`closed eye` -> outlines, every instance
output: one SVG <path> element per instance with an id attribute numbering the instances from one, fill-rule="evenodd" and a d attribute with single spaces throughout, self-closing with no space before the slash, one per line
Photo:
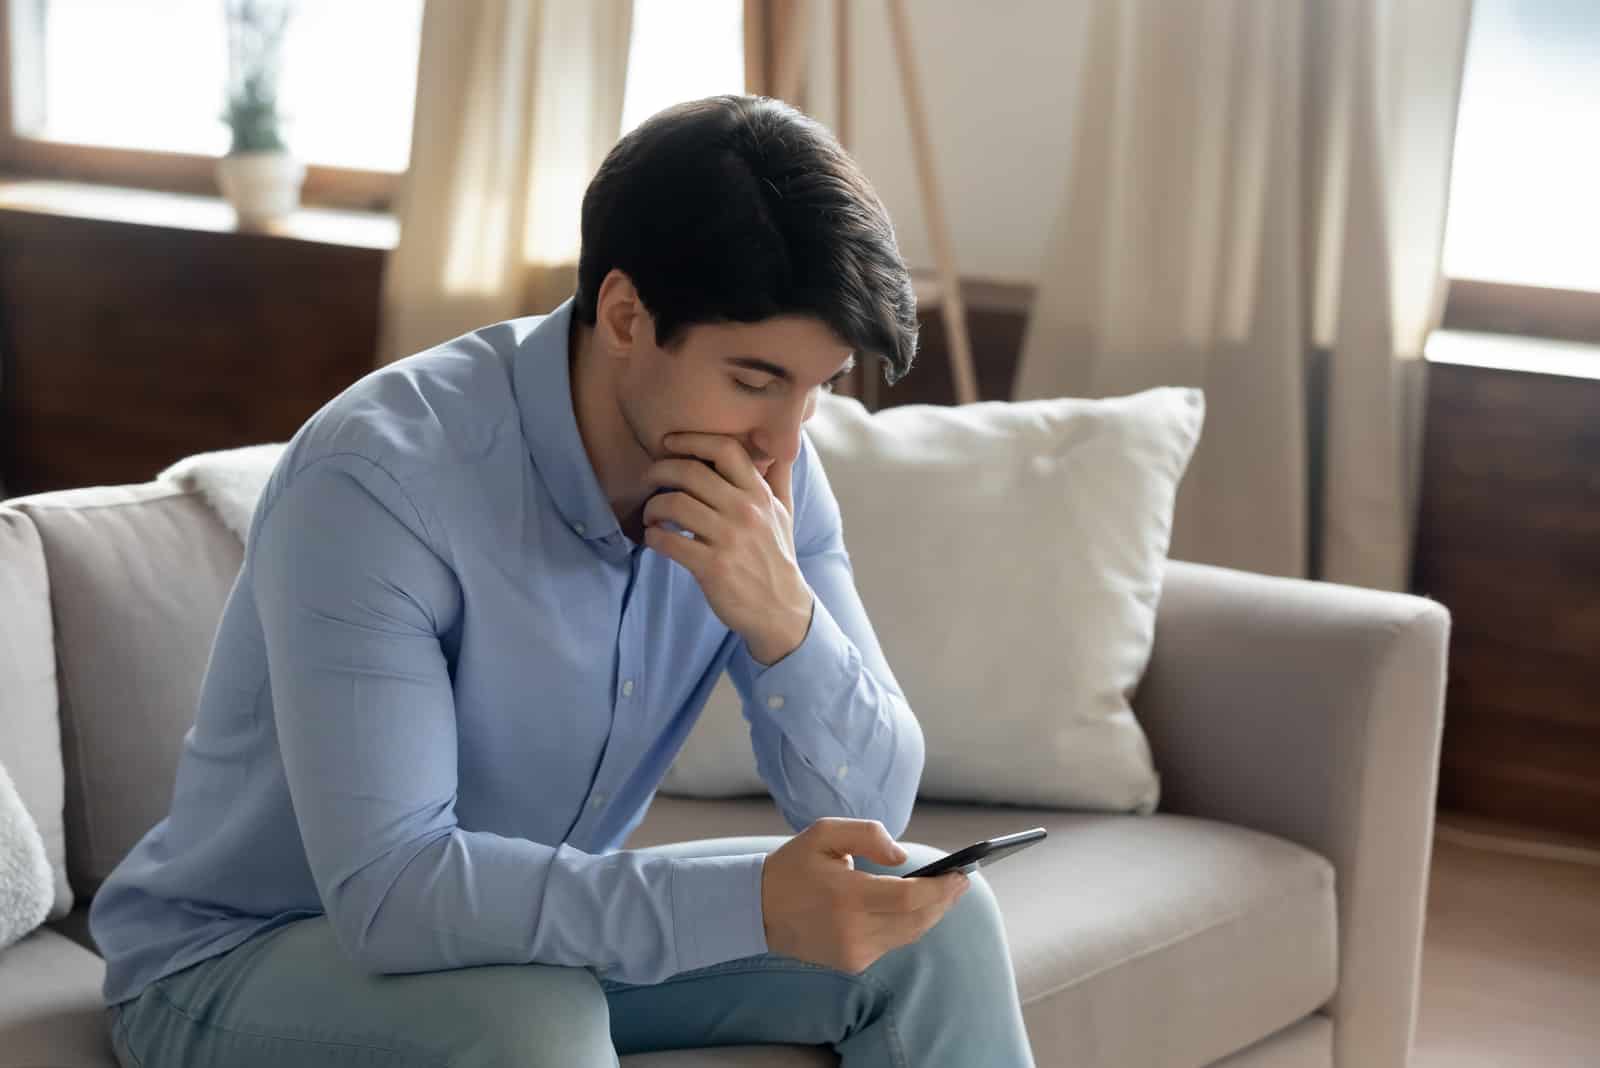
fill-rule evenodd
<path id="1" fill-rule="evenodd" d="M 740 379 L 736 376 L 730 376 L 736 388 L 747 393 L 759 395 L 769 393 L 771 383 L 755 385 Z M 849 370 L 838 373 L 820 385 L 824 391 L 832 392 L 838 384 L 848 376 Z"/>

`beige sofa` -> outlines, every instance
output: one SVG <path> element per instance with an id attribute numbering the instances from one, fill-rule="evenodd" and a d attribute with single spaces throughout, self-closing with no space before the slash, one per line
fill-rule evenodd
<path id="1" fill-rule="evenodd" d="M 1134 701 L 1163 775 L 1162 812 L 1144 817 L 923 803 L 905 838 L 951 849 L 990 834 L 1040 824 L 1052 832 L 1045 843 L 984 871 L 1001 904 L 1039 1068 L 1321 1068 L 1401 1068 L 1413 1026 L 1442 706 L 1448 613 L 1427 599 L 1272 578 L 1177 562 L 1169 564 L 1152 662 Z M 167 806 L 181 736 L 189 724 L 219 611 L 241 560 L 241 546 L 193 491 L 154 483 L 47 494 L 0 503 L 0 760 L 24 760 L 33 791 L 64 780 L 64 850 L 76 908 L 0 954 L 0 1068 L 112 1065 L 99 996 L 103 968 L 86 933 L 85 906 L 101 880 Z M 769 800 L 699 801 L 659 796 L 631 844 L 787 830 Z M 628 1067 L 835 1064 L 821 1049 L 760 1046 L 625 1057 Z M 47 834 L 58 814 L 39 812 Z"/>

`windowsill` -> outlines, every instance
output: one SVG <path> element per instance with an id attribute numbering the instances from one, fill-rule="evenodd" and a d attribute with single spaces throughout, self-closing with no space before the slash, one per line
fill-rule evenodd
<path id="1" fill-rule="evenodd" d="M 222 198 L 76 182 L 0 177 L 0 209 L 201 232 L 265 235 L 315 243 L 388 251 L 398 245 L 399 221 L 391 214 L 304 206 L 281 221 L 258 228 L 240 228 L 233 208 Z"/>
<path id="2" fill-rule="evenodd" d="M 1508 371 L 1600 380 L 1600 345 L 1513 335 L 1436 329 L 1425 344 L 1425 357 L 1429 362 L 1473 366 Z"/>

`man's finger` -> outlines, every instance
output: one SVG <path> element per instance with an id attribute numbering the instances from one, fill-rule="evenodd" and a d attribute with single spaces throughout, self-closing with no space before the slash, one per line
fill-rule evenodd
<path id="1" fill-rule="evenodd" d="M 658 526 L 647 526 L 644 531 L 644 543 L 650 548 L 680 564 L 698 580 L 709 562 L 712 551 L 709 546 Z"/>
<path id="2" fill-rule="evenodd" d="M 919 938 L 938 923 L 949 910 L 960 900 L 961 894 L 954 894 L 943 897 L 938 900 L 912 912 L 904 914 L 898 921 L 905 925 L 907 933 L 913 941 Z"/>
<path id="3" fill-rule="evenodd" d="M 736 507 L 741 499 L 740 491 L 704 462 L 697 459 L 674 458 L 657 461 L 650 470 L 649 477 L 663 488 L 681 490 L 690 494 L 714 510 L 726 512 Z"/>
<path id="4" fill-rule="evenodd" d="M 824 817 L 814 821 L 806 831 L 817 844 L 837 857 L 845 854 L 858 855 L 887 867 L 905 861 L 904 850 L 894 841 L 879 820 L 838 817 Z"/>
<path id="5" fill-rule="evenodd" d="M 694 534 L 697 540 L 713 545 L 718 545 L 726 533 L 727 521 L 713 509 L 696 497 L 687 493 L 676 491 L 652 497 L 644 506 L 642 518 L 647 527 L 667 520 Z"/>
<path id="6" fill-rule="evenodd" d="M 747 491 L 755 491 L 764 485 L 762 478 L 742 445 L 733 438 L 723 435 L 688 432 L 675 432 L 665 436 L 664 445 L 675 452 L 698 457 L 712 462 L 724 479 Z"/>
<path id="7" fill-rule="evenodd" d="M 792 486 L 793 463 L 777 459 L 769 469 L 766 478 L 773 493 L 788 511 L 791 518 L 795 515 Z"/>
<path id="8" fill-rule="evenodd" d="M 861 872 L 857 882 L 863 909 L 875 913 L 888 912 L 907 913 L 928 907 L 944 900 L 952 892 L 949 876 L 910 879 L 897 876 L 882 876 Z"/>
<path id="9" fill-rule="evenodd" d="M 943 895 L 936 900 L 918 909 L 897 913 L 873 913 L 866 922 L 876 944 L 891 947 L 906 945 L 918 940 L 934 927 L 955 904 L 960 896 Z"/>

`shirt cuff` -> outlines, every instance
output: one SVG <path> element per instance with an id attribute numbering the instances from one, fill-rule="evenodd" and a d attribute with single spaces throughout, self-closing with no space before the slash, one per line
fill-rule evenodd
<path id="1" fill-rule="evenodd" d="M 683 858 L 674 861 L 672 884 L 674 934 L 678 968 L 682 972 L 768 952 L 762 908 L 762 876 L 767 853 L 753 853 L 732 856 Z"/>
<path id="2" fill-rule="evenodd" d="M 810 628 L 801 644 L 783 658 L 769 665 L 764 665 L 754 659 L 744 641 L 738 641 L 735 656 L 743 661 L 741 666 L 746 676 L 752 680 L 752 694 L 759 707 L 777 712 L 793 701 L 805 707 L 827 706 L 854 689 L 861 671 L 860 655 L 854 644 L 838 624 L 820 597 L 815 597 Z"/>

